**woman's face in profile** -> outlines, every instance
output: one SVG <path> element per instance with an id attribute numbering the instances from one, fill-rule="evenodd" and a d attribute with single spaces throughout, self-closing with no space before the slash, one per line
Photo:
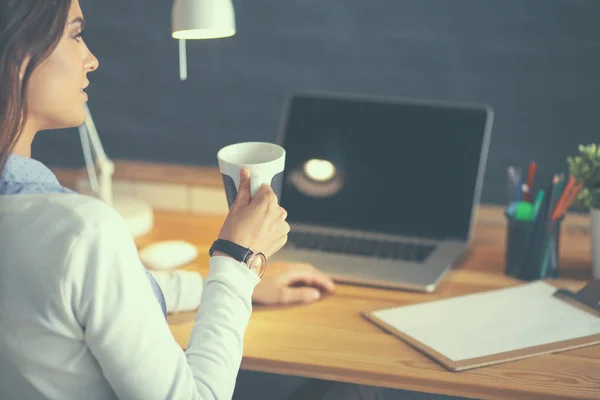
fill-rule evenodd
<path id="1" fill-rule="evenodd" d="M 84 105 L 87 100 L 87 94 L 83 91 L 89 84 L 87 73 L 96 70 L 98 66 L 98 61 L 85 44 L 82 36 L 84 25 L 83 15 L 78 0 L 72 0 L 71 6 L 63 34 L 57 46 L 50 56 L 41 63 L 32 74 L 28 89 L 28 123 L 33 123 L 38 130 L 66 128 L 80 126 L 85 120 L 85 114 Z"/>

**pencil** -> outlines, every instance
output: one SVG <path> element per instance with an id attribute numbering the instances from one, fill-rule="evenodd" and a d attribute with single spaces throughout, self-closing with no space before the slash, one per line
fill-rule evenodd
<path id="1" fill-rule="evenodd" d="M 557 208 L 553 214 L 552 219 L 556 219 L 560 218 L 565 214 L 579 192 L 583 186 L 583 182 L 581 182 L 576 186 L 572 186 L 569 192 L 565 191 L 565 197 L 563 201 L 560 205 L 560 208 Z"/>
<path id="2" fill-rule="evenodd" d="M 556 219 L 555 217 L 560 214 L 559 213 L 559 212 L 562 208 L 565 201 L 565 199 L 568 194 L 572 189 L 575 183 L 575 179 L 573 176 L 569 176 L 568 182 L 565 187 L 561 194 L 557 203 L 554 209 L 550 211 L 550 213 L 552 217 L 552 219 Z"/>

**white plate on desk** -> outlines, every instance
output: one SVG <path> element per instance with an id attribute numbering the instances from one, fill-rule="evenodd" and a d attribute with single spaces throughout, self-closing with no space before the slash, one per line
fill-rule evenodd
<path id="1" fill-rule="evenodd" d="M 146 267 L 156 270 L 167 270 L 177 268 L 188 264 L 194 261 L 198 255 L 198 250 L 196 246 L 186 241 L 180 240 L 171 240 L 156 242 L 144 247 L 139 252 L 141 260 Z"/>

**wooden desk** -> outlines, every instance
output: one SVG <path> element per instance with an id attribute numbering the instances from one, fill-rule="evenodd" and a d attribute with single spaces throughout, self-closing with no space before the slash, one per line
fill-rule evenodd
<path id="1" fill-rule="evenodd" d="M 325 379 L 442 394 L 489 399 L 600 399 L 600 345 L 457 373 L 449 372 L 427 357 L 362 318 L 359 314 L 363 310 L 415 303 L 504 287 L 521 283 L 502 274 L 505 228 L 500 210 L 482 208 L 479 213 L 474 245 L 464 262 L 449 274 L 435 294 L 424 294 L 353 286 L 339 285 L 335 294 L 313 305 L 274 309 L 256 307 L 246 333 L 242 369 Z M 202 254 L 195 264 L 185 267 L 206 274 L 208 261 L 207 250 L 219 231 L 223 217 L 205 217 L 182 214 L 156 212 L 155 229 L 151 234 L 137 241 L 140 246 L 159 240 L 182 239 L 195 243 Z M 581 217 L 568 217 L 564 224 L 561 242 L 561 267 L 564 277 L 554 283 L 558 286 L 579 289 L 589 277 L 590 259 L 590 243 L 588 234 L 581 223 L 568 223 Z M 195 313 L 180 313 L 167 318 L 174 336 L 183 349 L 187 346 Z M 274 273 L 272 265 L 267 273 Z"/>

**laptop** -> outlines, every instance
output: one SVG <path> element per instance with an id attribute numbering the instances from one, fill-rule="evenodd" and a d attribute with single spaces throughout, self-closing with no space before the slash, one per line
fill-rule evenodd
<path id="1" fill-rule="evenodd" d="M 475 215 L 480 199 L 493 121 L 493 109 L 486 105 L 449 103 L 318 93 L 299 93 L 289 97 L 286 102 L 277 143 L 286 148 L 286 162 L 279 203 L 287 210 L 291 231 L 286 245 L 271 260 L 310 263 L 339 282 L 433 293 L 444 276 L 463 256 L 471 241 Z"/>

